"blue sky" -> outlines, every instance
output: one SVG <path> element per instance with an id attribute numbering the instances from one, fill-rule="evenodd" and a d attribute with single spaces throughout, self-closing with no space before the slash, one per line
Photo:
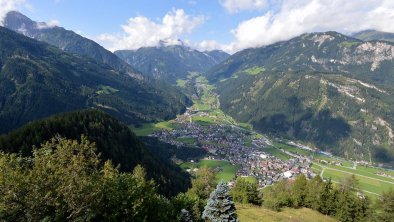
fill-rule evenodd
<path id="1" fill-rule="evenodd" d="M 240 21 L 259 15 L 264 10 L 249 10 L 241 13 L 231 14 L 226 11 L 222 6 L 219 1 L 213 0 L 198 0 L 194 1 L 186 0 L 28 0 L 29 7 L 22 7 L 21 12 L 36 21 L 46 21 L 55 20 L 59 21 L 60 25 L 69 29 L 81 31 L 88 36 L 97 36 L 103 33 L 117 33 L 122 31 L 121 24 L 126 23 L 129 18 L 139 16 L 144 16 L 154 21 L 161 20 L 165 14 L 174 9 L 184 9 L 187 14 L 196 16 L 201 15 L 206 16 L 206 22 L 198 27 L 192 34 L 186 37 L 192 41 L 202 41 L 208 39 L 214 39 L 220 42 L 227 43 L 232 40 L 231 29 L 235 28 Z"/>
<path id="2" fill-rule="evenodd" d="M 160 40 L 165 40 L 170 44 L 178 44 L 177 39 L 181 39 L 192 47 L 202 50 L 222 49 L 232 53 L 245 48 L 260 46 L 291 38 L 306 32 L 335 30 L 346 34 L 367 29 L 376 29 L 384 31 L 394 32 L 394 1 L 390 0 L 245 0 L 0 0 L 0 22 L 7 10 L 18 10 L 35 21 L 43 21 L 58 25 L 75 31 L 98 42 L 110 50 L 125 49 L 134 49 L 144 46 L 153 46 L 158 44 Z"/>

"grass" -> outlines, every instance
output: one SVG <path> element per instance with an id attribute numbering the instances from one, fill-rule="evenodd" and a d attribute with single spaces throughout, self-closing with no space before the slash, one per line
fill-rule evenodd
<path id="1" fill-rule="evenodd" d="M 177 126 L 170 121 L 163 121 L 165 122 L 153 123 L 146 123 L 139 127 L 134 127 L 136 126 L 130 125 L 129 128 L 138 136 L 146 136 L 151 134 L 157 131 L 165 129 L 170 130 L 177 128 L 175 127 Z"/>
<path id="2" fill-rule="evenodd" d="M 204 116 L 193 116 L 192 118 L 193 122 L 196 122 L 203 126 L 205 126 L 217 123 L 213 118 Z"/>
<path id="3" fill-rule="evenodd" d="M 359 171 L 367 172 L 370 173 L 375 174 L 377 172 L 383 172 L 389 175 L 394 176 L 394 172 L 393 170 L 389 170 L 381 168 L 371 167 L 362 166 L 358 166 L 355 168 Z"/>
<path id="4" fill-rule="evenodd" d="M 261 73 L 265 71 L 265 68 L 263 67 L 254 66 L 256 67 L 249 68 L 243 71 L 244 72 L 249 75 L 256 75 Z"/>
<path id="5" fill-rule="evenodd" d="M 181 79 L 177 79 L 176 83 L 177 81 L 177 86 L 182 87 L 180 88 L 185 88 L 186 82 L 186 81 Z"/>
<path id="6" fill-rule="evenodd" d="M 320 174 L 320 172 L 321 172 L 323 168 L 318 165 L 312 163 L 311 167 L 312 171 L 318 174 Z"/>
<path id="7" fill-rule="evenodd" d="M 119 90 L 114 88 L 110 86 L 106 86 L 100 85 L 100 91 L 99 89 L 96 93 L 100 95 L 101 94 L 107 94 L 105 95 L 113 94 L 119 91 Z"/>
<path id="8" fill-rule="evenodd" d="M 257 181 L 258 180 L 254 177 L 250 176 L 245 176 L 247 177 L 241 177 L 243 178 L 247 181 L 252 183 L 256 183 Z"/>
<path id="9" fill-rule="evenodd" d="M 344 47 L 351 47 L 358 44 L 358 42 L 354 41 L 343 41 L 345 42 L 341 42 L 339 45 L 339 46 Z"/>
<path id="10" fill-rule="evenodd" d="M 189 137 L 178 137 L 180 138 L 176 138 L 176 141 L 184 143 L 191 146 L 195 144 L 196 141 L 195 138 Z"/>
<path id="11" fill-rule="evenodd" d="M 313 152 L 306 150 L 302 149 L 292 146 L 289 145 L 284 143 L 274 142 L 275 147 L 280 148 L 285 150 L 296 154 L 300 154 L 305 156 L 309 156 L 313 154 Z"/>
<path id="12" fill-rule="evenodd" d="M 377 175 L 371 172 L 361 170 L 357 169 L 353 169 L 345 167 L 332 165 L 327 165 L 327 167 L 328 167 L 340 170 L 345 171 L 351 174 L 356 174 L 371 177 L 373 178 L 387 181 L 392 182 L 394 183 L 394 179 Z"/>
<path id="13" fill-rule="evenodd" d="M 362 190 L 374 193 L 380 194 L 384 191 L 386 191 L 390 189 L 390 188 L 394 188 L 394 185 L 389 183 L 373 179 L 374 178 L 368 178 L 357 176 L 355 173 L 355 175 L 359 182 L 359 188 Z M 326 178 L 331 178 L 334 182 L 339 182 L 344 179 L 343 178 L 351 176 L 353 174 L 349 173 L 341 172 L 330 169 L 325 169 L 324 172 L 323 177 Z"/>
<path id="14" fill-rule="evenodd" d="M 222 170 L 218 173 L 217 174 L 217 180 L 220 181 L 222 180 L 227 182 L 235 178 L 236 172 L 238 171 L 239 167 L 240 166 L 234 165 L 227 161 L 213 160 L 201 160 L 199 164 L 200 167 L 205 166 L 209 168 L 213 168 L 220 167 L 221 169 Z"/>
<path id="15" fill-rule="evenodd" d="M 278 212 L 270 210 L 265 208 L 247 205 L 236 205 L 238 217 L 240 220 L 240 222 L 301 222 L 305 221 L 312 222 L 335 222 L 336 220 L 330 217 L 324 215 L 316 211 L 307 208 L 295 209 L 290 208 L 286 208 Z"/>
<path id="16" fill-rule="evenodd" d="M 229 162 L 228 161 L 214 160 L 201 160 L 198 162 L 193 163 L 189 162 L 185 162 L 181 164 L 180 165 L 181 168 L 185 169 L 190 168 L 188 169 L 206 167 L 213 169 L 219 167 L 221 170 L 217 173 L 216 177 L 218 182 L 222 180 L 226 182 L 230 181 L 235 178 L 236 172 L 238 171 L 239 167 L 238 165 L 233 165 Z"/>
<path id="17" fill-rule="evenodd" d="M 286 161 L 290 159 L 291 157 L 288 155 L 284 153 L 277 148 L 273 147 L 265 147 L 267 148 L 263 148 L 262 151 L 277 157 L 278 158 L 284 161 Z"/>
<path id="18" fill-rule="evenodd" d="M 321 165 L 314 162 L 311 167 L 314 172 L 318 174 L 324 169 L 323 177 L 327 179 L 330 178 L 335 182 L 338 183 L 345 178 L 351 176 L 353 173 L 359 181 L 359 188 L 364 191 L 366 195 L 376 198 L 376 194 L 383 194 L 381 193 L 390 189 L 390 188 L 394 188 L 394 179 L 377 175 L 375 173 L 378 171 L 383 171 L 389 174 L 394 172 L 386 170 L 381 169 L 362 166 L 359 166 L 355 169 L 349 167 L 354 166 L 350 162 L 319 154 L 314 153 L 315 158 L 328 160 L 331 161 L 335 160 L 341 162 L 344 166 L 328 165 Z M 304 150 L 282 143 L 275 142 L 274 145 L 276 147 L 269 147 L 262 150 L 266 152 L 279 158 L 283 160 L 288 160 L 289 156 L 285 154 L 278 149 L 279 148 L 295 153 L 301 153 L 299 154 L 310 156 L 312 152 Z"/>

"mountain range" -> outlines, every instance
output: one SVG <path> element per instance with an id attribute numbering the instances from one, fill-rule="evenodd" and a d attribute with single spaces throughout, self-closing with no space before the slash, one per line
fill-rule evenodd
<path id="1" fill-rule="evenodd" d="M 216 84 L 222 110 L 238 120 L 251 123 L 255 129 L 265 133 L 301 141 L 341 156 L 352 158 L 385 162 L 392 162 L 394 158 L 394 135 L 393 131 L 394 117 L 394 77 L 394 44 L 384 41 L 364 41 L 333 32 L 307 33 L 293 39 L 258 48 L 247 49 L 236 53 L 220 64 L 211 69 L 206 75 L 211 82 Z"/>
<path id="2" fill-rule="evenodd" d="M 362 40 L 366 41 L 377 40 L 385 41 L 394 42 L 394 33 L 385 32 L 374 30 L 363 30 L 365 31 L 358 32 L 353 34 L 352 37 Z"/>
<path id="3" fill-rule="evenodd" d="M 4 19 L 4 27 L 39 41 L 45 42 L 67 52 L 91 58 L 108 65 L 121 72 L 124 72 L 134 77 L 141 78 L 141 74 L 118 57 L 95 42 L 80 35 L 70 30 L 67 30 L 61 27 L 55 26 L 51 26 L 43 22 L 38 22 L 34 21 L 17 11 L 12 11 L 7 13 L 6 17 Z"/>
<path id="4" fill-rule="evenodd" d="M 16 33 L 4 27 L 0 27 L 0 64 L 1 68 L 0 75 L 0 121 L 2 125 L 0 133 L 5 133 L 30 121 L 61 112 L 90 107 L 95 107 L 111 114 L 128 124 L 138 124 L 172 118 L 185 110 L 186 105 L 190 103 L 187 98 L 172 87 L 164 87 L 144 79 L 135 78 L 124 72 L 117 71 L 108 65 L 87 57 L 69 53 L 50 45 Z"/>
<path id="5" fill-rule="evenodd" d="M 175 84 L 196 72 L 203 74 L 216 88 L 222 110 L 239 121 L 251 123 L 257 131 L 303 142 L 338 155 L 351 158 L 390 163 L 394 161 L 394 133 L 392 127 L 394 123 L 394 71 L 393 67 L 394 43 L 390 43 L 394 34 L 368 30 L 348 36 L 335 32 L 307 33 L 292 39 L 257 48 L 250 48 L 231 55 L 219 50 L 201 52 L 183 44 L 169 45 L 162 41 L 158 47 L 144 47 L 137 50 L 122 50 L 112 53 L 93 41 L 60 27 L 52 27 L 45 23 L 35 22 L 18 12 L 9 12 L 4 21 L 4 26 L 26 36 L 19 35 L 4 28 L 0 28 L 0 46 L 2 50 L 0 54 L 1 73 L 0 86 L 0 120 L 7 127 L 2 127 L 0 133 L 5 133 L 30 121 L 61 112 L 83 108 L 94 107 L 105 111 L 128 124 L 138 124 L 172 118 L 190 104 L 189 99 L 169 84 Z"/>
<path id="6" fill-rule="evenodd" d="M 121 50 L 113 52 L 129 64 L 144 73 L 149 74 L 152 78 L 159 79 L 174 84 L 180 79 L 185 79 L 189 74 L 194 72 L 203 73 L 213 66 L 218 64 L 227 58 L 230 55 L 220 50 L 201 52 L 184 45 L 166 45 L 163 43 L 157 47 L 144 47 L 137 50 Z"/>

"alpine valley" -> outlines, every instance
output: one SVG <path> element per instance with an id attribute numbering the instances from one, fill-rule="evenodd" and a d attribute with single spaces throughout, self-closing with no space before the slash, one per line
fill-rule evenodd
<path id="1" fill-rule="evenodd" d="M 394 33 L 376 30 L 391 24 L 385 16 L 392 18 L 393 5 L 387 1 L 370 11 L 375 2 L 367 0 L 361 10 L 346 14 L 330 11 L 339 1 L 314 0 L 304 8 L 305 2 L 281 1 L 187 1 L 156 1 L 154 7 L 149 1 L 117 4 L 98 1 L 54 1 L 40 4 L 31 0 L 0 0 L 0 221 L 58 221 L 211 222 L 300 221 L 394 222 Z M 43 13 L 58 16 L 65 27 L 74 27 L 74 31 L 48 23 L 35 21 L 15 10 L 20 9 L 29 16 Z M 174 7 L 160 21 L 156 14 L 170 3 L 192 8 L 195 13 L 207 10 L 208 14 L 192 15 Z M 119 27 L 107 30 L 131 8 L 136 15 Z M 310 21 L 316 11 L 325 9 L 338 17 L 328 22 L 324 13 L 315 21 Z M 349 18 L 366 14 L 372 21 L 349 26 Z M 354 0 L 343 3 L 343 10 L 353 12 Z M 222 27 L 228 28 L 236 20 L 239 25 L 226 34 Z M 256 10 L 264 15 L 245 20 L 248 15 L 256 16 Z M 78 6 L 93 3 L 90 8 L 81 10 Z M 328 27 L 344 33 L 325 31 Z M 194 35 L 195 30 L 207 33 Z M 233 34 L 232 42 L 225 36 Z"/>
<path id="2" fill-rule="evenodd" d="M 394 121 L 394 102 L 393 98 L 394 68 L 394 44 L 386 41 L 364 41 L 333 32 L 304 34 L 290 40 L 259 48 L 247 49 L 235 54 L 222 63 L 211 69 L 207 74 L 208 79 L 217 85 L 221 108 L 227 113 L 240 121 L 251 123 L 255 129 L 268 134 L 299 140 L 341 156 L 388 163 L 394 161 L 394 135 L 393 131 Z"/>

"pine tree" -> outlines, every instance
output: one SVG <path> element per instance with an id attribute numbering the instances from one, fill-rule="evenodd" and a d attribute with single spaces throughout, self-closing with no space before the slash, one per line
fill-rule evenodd
<path id="1" fill-rule="evenodd" d="M 302 174 L 296 178 L 292 186 L 292 197 L 293 207 L 297 207 L 296 208 L 304 206 L 305 204 L 306 191 L 307 183 L 308 182 L 304 174 Z"/>
<path id="2" fill-rule="evenodd" d="M 249 203 L 259 205 L 261 204 L 261 198 L 259 197 L 259 193 L 257 189 L 257 181 L 249 181 L 244 178 L 240 177 L 236 180 L 234 187 L 231 189 L 230 193 L 234 201 L 240 203 L 245 204 Z"/>
<path id="3" fill-rule="evenodd" d="M 238 221 L 236 211 L 235 205 L 229 193 L 229 188 L 225 182 L 220 182 L 217 186 L 215 190 L 211 193 L 206 206 L 205 206 L 202 218 L 209 221 L 216 222 L 234 222 Z"/>
<path id="4" fill-rule="evenodd" d="M 305 206 L 307 207 L 316 210 L 320 210 L 319 195 L 324 183 L 320 177 L 318 176 L 317 176 L 307 183 L 306 193 L 305 202 Z"/>
<path id="5" fill-rule="evenodd" d="M 394 220 L 394 189 L 391 189 L 386 192 L 385 191 L 380 199 L 378 199 L 376 206 L 379 210 L 377 213 L 377 220 L 385 222 L 392 221 Z"/>

